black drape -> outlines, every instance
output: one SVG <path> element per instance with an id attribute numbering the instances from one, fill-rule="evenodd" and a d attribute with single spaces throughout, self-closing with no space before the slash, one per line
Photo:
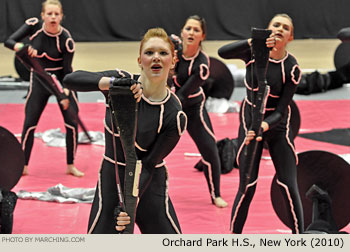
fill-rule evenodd
<path id="1" fill-rule="evenodd" d="M 149 28 L 158 26 L 166 29 L 168 33 L 178 34 L 186 18 L 190 15 L 197 14 L 207 19 L 208 30 L 207 40 L 227 40 L 240 39 L 249 37 L 251 27 L 265 28 L 268 22 L 275 13 L 288 13 L 294 20 L 296 39 L 309 38 L 335 38 L 338 31 L 342 28 L 350 26 L 350 0 L 175 0 L 61 0 L 65 16 L 63 24 L 70 31 L 76 41 L 126 41 L 139 40 L 142 34 Z M 0 41 L 2 42 L 23 23 L 25 19 L 35 16 L 40 17 L 42 0 L 0 0 Z"/>

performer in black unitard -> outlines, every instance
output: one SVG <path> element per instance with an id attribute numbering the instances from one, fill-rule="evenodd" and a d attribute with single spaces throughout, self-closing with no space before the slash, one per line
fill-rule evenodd
<path id="1" fill-rule="evenodd" d="M 36 58 L 47 72 L 56 75 L 57 79 L 62 82 L 64 76 L 73 71 L 71 66 L 75 48 L 74 42 L 68 30 L 60 25 L 63 15 L 62 5 L 59 0 L 48 0 L 42 3 L 41 21 L 35 17 L 27 19 L 23 25 L 5 41 L 5 46 L 17 52 L 25 45 L 20 41 L 29 36 L 30 46 L 28 50 L 29 55 Z M 31 70 L 30 86 L 25 105 L 25 119 L 22 134 L 21 141 L 25 154 L 25 165 L 23 174 L 28 175 L 28 165 L 34 140 L 34 132 L 44 109 L 52 92 L 41 84 L 35 77 L 35 73 Z M 69 115 L 66 110 L 70 105 L 75 113 L 78 113 L 78 103 L 76 93 L 65 89 L 63 96 L 58 98 L 66 129 L 67 167 L 66 173 L 80 177 L 85 175 L 74 166 L 74 160 L 77 147 L 78 132 L 77 124 Z"/>
<path id="2" fill-rule="evenodd" d="M 256 93 L 257 87 L 252 85 L 251 71 L 254 65 L 254 61 L 251 57 L 251 39 L 231 43 L 220 48 L 218 52 L 220 56 L 226 59 L 241 59 L 245 61 L 246 65 L 246 72 L 245 83 L 247 90 L 247 95 L 243 103 L 242 112 L 242 118 L 239 130 L 239 151 L 237 156 L 237 160 L 240 170 L 240 185 L 232 208 L 231 223 L 230 228 L 233 233 L 241 233 L 248 214 L 248 210 L 256 188 L 259 167 L 264 141 L 268 143 L 269 150 L 273 163 L 275 167 L 279 185 L 284 196 L 286 207 L 293 227 L 291 232 L 296 233 L 303 233 L 303 212 L 296 179 L 296 172 L 297 156 L 294 147 L 292 129 L 290 126 L 290 120 L 291 112 L 290 103 L 294 94 L 301 77 L 301 72 L 296 60 L 290 53 L 286 51 L 286 45 L 293 40 L 293 24 L 291 18 L 285 14 L 278 14 L 269 23 L 268 29 L 272 30 L 272 34 L 266 41 L 267 47 L 273 48 L 270 53 L 267 75 L 267 82 L 270 87 L 270 91 L 267 102 L 265 106 L 265 115 L 261 126 L 264 132 L 262 136 L 256 137 L 254 131 L 250 131 L 252 101 L 248 100 L 252 92 Z M 255 159 L 253 169 L 249 183 L 245 186 L 243 165 L 248 160 L 244 160 L 243 152 L 245 148 L 255 136 L 257 141 L 259 141 Z"/>
<path id="3" fill-rule="evenodd" d="M 186 21 L 181 31 L 181 39 L 172 34 L 172 38 L 176 43 L 180 44 L 177 53 L 178 60 L 172 80 L 174 87 L 175 85 L 176 94 L 182 102 L 183 109 L 188 118 L 188 123 L 187 130 L 197 147 L 202 156 L 202 161 L 205 165 L 204 172 L 213 204 L 220 208 L 226 207 L 227 203 L 222 198 L 220 194 L 220 185 L 221 165 L 216 140 L 211 122 L 205 106 L 205 95 L 201 86 L 204 84 L 209 75 L 209 65 L 210 63 L 208 55 L 202 51 L 201 42 L 206 38 L 206 23 L 204 18 L 195 15 L 189 17 Z"/>
<path id="4" fill-rule="evenodd" d="M 164 159 L 174 148 L 186 128 L 187 118 L 182 110 L 180 101 L 167 87 L 167 80 L 170 69 L 175 66 L 174 46 L 165 31 L 160 28 L 149 29 L 140 44 L 140 54 L 138 61 L 141 71 L 137 76 L 121 70 L 114 70 L 99 72 L 78 71 L 65 76 L 64 85 L 71 89 L 79 91 L 102 91 L 108 103 L 108 92 L 110 83 L 114 79 L 125 77 L 139 81 L 142 86 L 142 97 L 139 85 L 134 84 L 131 88 L 135 94 L 135 98 L 139 100 L 138 109 L 138 119 L 135 145 L 138 159 L 142 160 L 142 169 L 140 181 L 140 198 L 137 209 L 136 222 L 142 233 L 180 233 L 181 231 L 173 206 L 168 194 L 168 171 Z M 105 117 L 105 152 L 101 166 L 97 188 L 91 211 L 89 223 L 89 233 L 113 233 L 117 232 L 113 213 L 119 202 L 116 185 L 115 166 L 110 108 L 107 106 Z M 120 179 L 124 177 L 125 163 L 119 135 L 115 135 L 117 161 Z"/>

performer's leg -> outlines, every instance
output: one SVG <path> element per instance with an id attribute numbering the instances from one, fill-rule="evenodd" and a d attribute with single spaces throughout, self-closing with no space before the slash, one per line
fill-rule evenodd
<path id="1" fill-rule="evenodd" d="M 260 142 L 258 145 L 255 158 L 250 180 L 248 184 L 244 183 L 245 179 L 245 164 L 246 162 L 244 154 L 244 149 L 247 146 L 244 144 L 245 132 L 241 124 L 239 132 L 239 146 L 240 146 L 238 154 L 240 181 L 239 188 L 235 198 L 234 203 L 232 208 L 231 217 L 230 229 L 232 233 L 242 233 L 243 227 L 245 223 L 248 213 L 249 207 L 255 193 L 260 161 L 263 148 L 263 142 Z"/>
<path id="2" fill-rule="evenodd" d="M 140 199 L 139 203 L 137 207 L 136 222 L 141 232 L 145 234 L 176 234 L 181 233 L 180 226 L 176 215 L 175 210 L 168 194 L 168 173 L 166 167 L 160 167 L 162 168 L 157 168 L 153 175 L 152 180 L 145 191 L 142 195 Z"/>
<path id="3" fill-rule="evenodd" d="M 215 137 L 213 131 L 209 116 L 204 106 L 204 101 L 202 104 L 194 105 L 186 109 L 185 111 L 188 117 L 188 121 L 187 128 L 188 132 L 194 141 L 198 149 L 202 156 L 203 162 L 205 165 L 204 169 L 204 173 L 206 178 L 210 193 L 212 201 L 217 207 L 226 207 L 227 203 L 221 198 L 220 191 L 220 187 L 221 165 L 217 146 Z"/>
<path id="4" fill-rule="evenodd" d="M 41 87 L 39 83 L 33 83 L 31 82 L 25 105 L 25 116 L 21 138 L 21 144 L 24 151 L 25 159 L 25 166 L 23 171 L 23 175 L 27 175 L 28 173 L 27 167 L 28 165 L 34 140 L 34 132 L 41 115 L 48 101 L 50 94 L 42 87 Z"/>
<path id="5" fill-rule="evenodd" d="M 289 220 L 293 226 L 292 231 L 294 233 L 303 233 L 304 226 L 303 221 L 303 210 L 297 183 L 296 155 L 293 144 L 292 138 L 287 139 L 284 132 L 284 134 L 274 134 L 273 138 L 269 142 L 269 148 L 270 152 L 276 171 L 277 178 L 277 182 L 280 186 L 281 190 L 285 200 L 286 209 L 288 209 Z"/>
<path id="6" fill-rule="evenodd" d="M 85 176 L 84 175 L 84 173 L 77 169 L 74 164 L 74 160 L 78 143 L 78 127 L 77 122 L 73 120 L 73 119 L 66 110 L 62 110 L 62 108 L 60 107 L 62 114 L 64 118 L 66 131 L 66 146 L 67 154 L 66 152 L 67 158 L 67 168 L 66 173 L 69 174 L 79 177 Z M 78 103 L 75 92 L 71 91 L 69 95 L 69 101 L 70 111 L 73 113 L 78 114 Z"/>
<path id="7" fill-rule="evenodd" d="M 114 209 L 119 203 L 115 177 L 115 165 L 109 162 L 103 159 L 99 173 L 99 178 L 90 214 L 88 228 L 88 233 L 92 233 L 109 234 L 118 233 L 115 228 L 116 224 L 114 213 Z M 123 173 L 125 169 L 119 169 L 120 173 L 120 177 L 124 177 Z"/>

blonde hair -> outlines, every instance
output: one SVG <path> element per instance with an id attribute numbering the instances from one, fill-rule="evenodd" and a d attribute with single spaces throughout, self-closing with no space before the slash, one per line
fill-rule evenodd
<path id="1" fill-rule="evenodd" d="M 162 28 L 156 27 L 158 28 L 152 28 L 147 31 L 144 35 L 142 39 L 140 44 L 140 48 L 139 53 L 141 54 L 142 49 L 144 44 L 145 43 L 150 39 L 156 37 L 161 39 L 168 43 L 170 45 L 172 56 L 174 56 L 174 49 L 175 47 L 165 30 Z"/>
<path id="2" fill-rule="evenodd" d="M 42 13 L 46 12 L 45 11 L 45 7 L 50 4 L 52 5 L 56 5 L 61 9 L 61 13 L 63 13 L 63 10 L 61 2 L 58 0 L 47 0 L 43 2 L 42 5 Z"/>

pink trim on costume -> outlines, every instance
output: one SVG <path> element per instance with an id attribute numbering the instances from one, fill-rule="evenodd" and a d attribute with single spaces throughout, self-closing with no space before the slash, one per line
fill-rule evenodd
<path id="1" fill-rule="evenodd" d="M 73 160 L 76 154 L 76 146 L 77 148 L 76 135 L 77 133 L 74 127 L 75 126 L 70 125 L 66 123 L 65 122 L 65 126 L 69 128 L 73 131 Z"/>
<path id="2" fill-rule="evenodd" d="M 251 106 L 256 107 L 256 105 L 253 105 L 252 102 L 249 101 L 246 95 L 245 99 L 247 103 Z M 273 111 L 276 109 L 274 108 L 266 108 L 266 103 L 265 106 L 265 111 Z"/>
<path id="3" fill-rule="evenodd" d="M 286 193 L 289 201 L 290 207 L 291 212 L 294 220 L 294 227 L 296 231 L 296 235 L 297 234 L 299 233 L 298 226 L 298 221 L 295 213 L 294 208 L 293 202 L 289 192 L 288 186 L 287 186 L 278 180 L 278 179 L 276 180 L 277 184 L 278 184 L 286 190 Z"/>
<path id="4" fill-rule="evenodd" d="M 156 165 L 155 164 L 155 168 L 160 168 L 166 164 L 166 163 L 163 159 L 162 162 Z"/>
<path id="5" fill-rule="evenodd" d="M 52 61 L 60 61 L 64 59 L 62 58 L 53 58 L 49 56 L 46 52 L 42 53 L 41 55 L 37 55 L 36 58 L 41 58 L 46 57 L 48 59 Z"/>
<path id="6" fill-rule="evenodd" d="M 169 196 L 168 191 L 169 179 L 168 168 L 164 165 L 166 176 L 166 181 L 165 198 L 165 206 L 166 214 L 171 224 L 176 232 L 176 233 L 180 234 L 180 232 L 177 227 L 175 223 L 175 222 L 171 216 L 169 212 Z"/>
<path id="7" fill-rule="evenodd" d="M 45 71 L 57 71 L 63 69 L 63 67 L 57 67 L 53 68 L 44 68 Z"/>
<path id="8" fill-rule="evenodd" d="M 181 85 L 177 82 L 177 78 L 175 74 L 174 76 L 172 76 L 174 83 L 176 86 L 181 87 Z"/>
<path id="9" fill-rule="evenodd" d="M 202 87 L 199 87 L 200 90 L 196 93 L 190 95 L 186 98 L 192 98 L 197 97 L 202 94 L 203 90 L 202 91 Z"/>
<path id="10" fill-rule="evenodd" d="M 101 213 L 102 209 L 102 197 L 101 180 L 101 172 L 103 161 L 102 159 L 101 164 L 99 169 L 98 182 L 98 188 L 99 201 L 99 205 L 97 213 L 91 226 L 89 230 L 88 229 L 88 234 L 91 234 L 96 225 Z"/>
<path id="11" fill-rule="evenodd" d="M 206 165 L 207 165 L 208 169 L 208 173 L 210 188 L 211 188 L 210 193 L 211 196 L 214 201 L 215 197 L 215 191 L 213 182 L 212 171 L 212 167 L 211 163 L 207 161 L 202 158 L 202 162 Z"/>
<path id="12" fill-rule="evenodd" d="M 269 99 L 266 98 L 263 105 L 264 105 L 263 114 L 265 114 L 266 110 L 270 110 L 266 108 L 267 100 Z M 267 98 L 269 96 L 270 92 L 270 86 L 268 85 L 266 85 L 267 91 Z"/>
<path id="13" fill-rule="evenodd" d="M 67 50 L 69 53 L 73 53 L 75 50 L 75 44 L 72 38 L 68 38 L 66 41 L 65 45 Z M 73 47 L 71 48 L 69 47 L 69 43 L 71 40 Z"/>
<path id="14" fill-rule="evenodd" d="M 230 229 L 232 233 L 233 231 L 233 227 L 235 220 L 237 216 L 238 211 L 241 205 L 244 198 L 249 187 L 254 186 L 257 182 L 257 180 L 255 180 L 255 181 L 251 183 L 246 186 L 244 194 L 242 195 L 236 208 L 231 222 Z"/>
<path id="15" fill-rule="evenodd" d="M 186 131 L 187 125 L 187 116 L 183 111 L 179 111 L 177 115 L 177 125 L 179 136 L 184 135 L 182 134 Z M 182 131 L 181 127 L 180 122 L 181 124 L 180 116 L 183 115 L 184 115 L 186 119 L 184 128 Z"/>
<path id="16" fill-rule="evenodd" d="M 29 38 L 30 41 L 34 39 L 37 35 L 43 31 L 43 28 L 42 28 L 37 31 L 30 37 Z"/>
<path id="17" fill-rule="evenodd" d="M 60 42 L 59 44 L 60 41 L 59 36 L 56 36 L 56 46 L 59 52 L 62 53 L 60 46 Z"/>
<path id="18" fill-rule="evenodd" d="M 161 104 L 160 107 L 159 123 L 159 126 L 157 132 L 158 133 L 160 133 L 163 123 L 164 108 L 164 104 Z"/>
<path id="19" fill-rule="evenodd" d="M 117 68 L 115 69 L 122 77 L 126 77 L 124 73 L 122 72 L 123 71 Z"/>
<path id="20" fill-rule="evenodd" d="M 33 26 L 39 22 L 39 19 L 35 17 L 33 17 L 28 19 L 24 22 L 28 25 L 32 25 Z"/>
<path id="21" fill-rule="evenodd" d="M 107 131 L 112 135 L 113 135 L 113 133 L 111 129 L 109 128 L 105 120 L 104 121 L 104 126 Z M 119 137 L 121 136 L 117 133 L 114 133 L 114 136 Z"/>
<path id="22" fill-rule="evenodd" d="M 200 64 L 200 76 L 202 80 L 206 80 L 209 76 L 210 72 L 208 66 L 204 64 Z M 203 76 L 204 68 L 208 71 L 207 72 L 205 76 Z"/>
<path id="23" fill-rule="evenodd" d="M 55 75 L 51 75 L 51 79 L 52 79 L 55 85 L 58 89 L 60 93 L 63 93 L 63 90 L 61 85 L 59 81 Z"/>
<path id="24" fill-rule="evenodd" d="M 282 76 L 283 84 L 285 84 L 285 77 L 286 79 L 285 74 L 285 69 L 284 62 L 285 61 L 281 62 L 281 68 Z"/>
<path id="25" fill-rule="evenodd" d="M 245 117 L 245 109 L 246 105 L 248 102 L 247 98 L 246 96 L 243 102 L 242 109 L 242 115 L 241 113 L 242 118 L 242 122 L 241 122 L 243 126 L 243 128 L 245 132 L 246 135 L 248 131 L 246 124 Z M 242 151 L 243 148 L 245 144 L 245 141 L 243 141 L 237 153 L 236 157 L 236 161 L 239 166 L 239 156 Z"/>
<path id="26" fill-rule="evenodd" d="M 276 59 L 269 58 L 269 61 L 275 63 L 280 63 L 286 60 L 288 57 L 290 53 L 287 51 L 285 57 L 279 60 L 274 60 Z"/>
<path id="27" fill-rule="evenodd" d="M 209 134 L 209 135 L 213 137 L 213 138 L 216 143 L 216 138 L 214 134 L 209 128 L 206 123 L 203 116 L 203 110 L 205 102 L 205 96 L 203 90 L 201 90 L 203 98 L 203 99 L 200 106 L 200 118 L 203 125 L 205 129 Z"/>
<path id="28" fill-rule="evenodd" d="M 142 147 L 139 146 L 135 140 L 135 147 L 141 151 L 142 151 L 146 152 L 147 150 L 142 148 Z"/>
<path id="29" fill-rule="evenodd" d="M 269 96 L 273 98 L 280 98 L 280 96 L 276 95 L 272 95 L 270 92 Z"/>
<path id="30" fill-rule="evenodd" d="M 104 159 L 109 162 L 113 164 L 115 164 L 115 160 L 106 156 L 107 155 L 103 154 L 103 159 Z M 117 165 L 127 166 L 126 165 L 126 163 L 118 162 L 117 161 Z"/>
<path id="31" fill-rule="evenodd" d="M 44 24 L 43 22 L 42 28 L 43 32 L 48 36 L 51 37 L 57 37 L 62 34 L 63 30 L 62 26 L 60 27 L 60 31 L 54 34 L 51 34 L 47 32 L 44 28 Z"/>
<path id="32" fill-rule="evenodd" d="M 34 129 L 38 126 L 36 125 L 33 126 L 28 128 L 25 134 L 25 136 L 22 143 L 22 148 L 24 151 L 25 146 L 29 133 L 31 130 L 36 130 Z"/>
<path id="33" fill-rule="evenodd" d="M 199 48 L 194 56 L 190 57 L 186 57 L 183 53 L 182 56 L 182 58 L 188 61 L 190 60 L 194 60 L 199 54 L 201 50 L 199 49 L 201 48 Z"/>
<path id="34" fill-rule="evenodd" d="M 72 96 L 76 103 L 78 109 L 79 111 L 79 104 L 78 99 L 75 93 L 76 92 L 71 91 L 69 92 L 72 92 Z"/>
<path id="35" fill-rule="evenodd" d="M 173 96 L 174 96 L 181 106 L 182 108 L 182 104 L 180 100 L 177 96 L 172 90 L 171 93 Z"/>
<path id="36" fill-rule="evenodd" d="M 253 90 L 252 87 L 249 86 L 246 80 L 246 77 L 244 77 L 244 83 L 247 89 L 255 91 L 258 91 L 258 87 Z"/>
<path id="37" fill-rule="evenodd" d="M 248 61 L 245 66 L 247 67 L 249 65 L 255 62 L 255 59 L 251 59 L 253 60 Z"/>
<path id="38" fill-rule="evenodd" d="M 290 126 L 291 110 L 291 108 L 289 104 L 288 106 L 288 116 L 286 128 L 287 128 L 286 133 L 286 138 L 287 142 L 291 148 L 295 156 L 296 160 L 296 166 L 298 163 L 298 156 L 295 150 L 295 148 L 291 142 L 288 136 L 289 136 Z"/>
<path id="39" fill-rule="evenodd" d="M 30 82 L 28 93 L 26 97 L 25 103 L 25 107 L 26 106 L 32 92 L 33 78 L 33 70 L 31 67 L 30 76 L 30 80 L 29 84 Z"/>
<path id="40" fill-rule="evenodd" d="M 143 95 L 145 94 L 142 94 L 142 98 L 148 103 L 151 105 L 159 105 L 164 104 L 170 99 L 171 95 L 171 93 L 169 89 L 167 89 L 167 95 L 165 99 L 161 101 L 157 102 L 149 100 L 148 98 Z"/>
<path id="41" fill-rule="evenodd" d="M 293 78 L 291 78 L 294 84 L 297 85 L 298 85 L 301 79 L 302 75 L 301 70 L 299 66 L 300 65 L 294 65 L 291 71 L 291 77 Z M 300 72 L 298 80 L 296 82 L 294 72 L 296 68 L 298 68 Z"/>

